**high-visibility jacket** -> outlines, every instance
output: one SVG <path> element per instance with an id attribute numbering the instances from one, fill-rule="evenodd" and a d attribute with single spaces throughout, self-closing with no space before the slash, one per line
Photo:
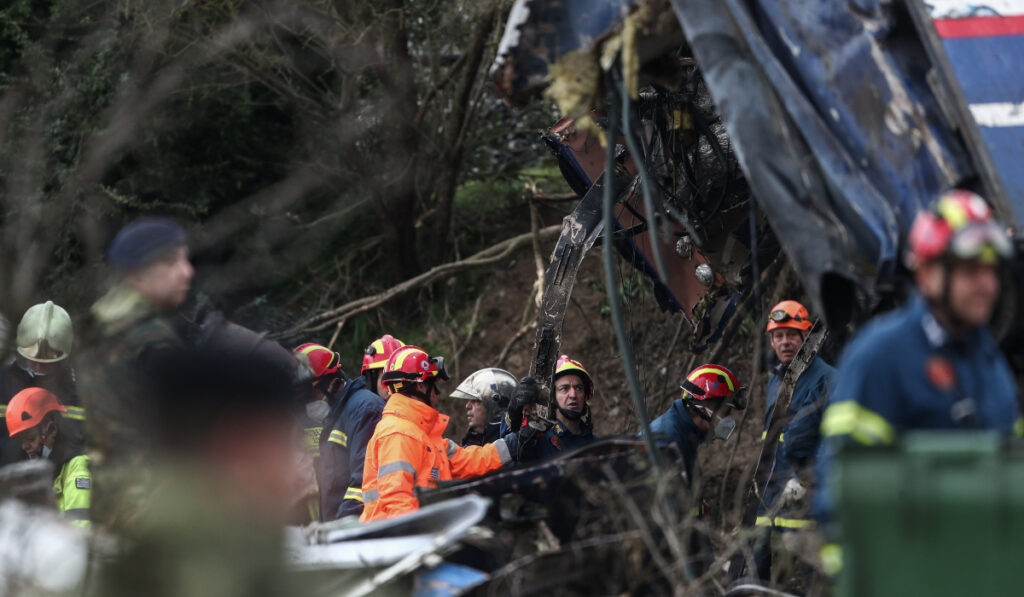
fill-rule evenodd
<path id="1" fill-rule="evenodd" d="M 415 487 L 429 488 L 436 487 L 436 482 L 477 476 L 499 468 L 512 458 L 504 439 L 486 445 L 463 448 L 442 436 L 450 419 L 428 405 L 403 394 L 395 393 L 390 396 L 367 447 L 362 489 L 364 509 L 359 521 L 365 522 L 398 516 L 419 509 L 419 501 L 415 494 Z"/>
<path id="2" fill-rule="evenodd" d="M 85 527 L 89 526 L 89 511 L 91 499 L 92 479 L 89 469 L 89 463 L 88 456 L 82 454 L 73 457 L 63 464 L 54 482 L 54 488 L 58 510 L 63 515 L 75 525 Z"/>
<path id="3" fill-rule="evenodd" d="M 386 402 L 375 393 L 369 390 L 363 377 L 355 377 L 348 381 L 340 392 L 323 432 L 319 439 L 319 465 L 321 509 L 323 520 L 328 521 L 352 515 L 360 515 L 363 510 L 362 485 L 367 446 L 381 417 Z"/>

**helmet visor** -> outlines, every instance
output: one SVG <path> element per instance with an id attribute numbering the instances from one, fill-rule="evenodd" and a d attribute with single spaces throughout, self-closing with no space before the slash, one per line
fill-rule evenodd
<path id="1" fill-rule="evenodd" d="M 1006 259 L 1010 257 L 1013 251 L 1011 242 L 1005 231 L 997 224 L 993 222 L 973 223 L 956 232 L 950 242 L 950 253 L 958 259 L 971 260 L 976 259 L 986 263 L 995 263 L 1002 259 Z"/>
<path id="2" fill-rule="evenodd" d="M 771 312 L 769 315 L 770 320 L 776 323 L 784 323 L 790 321 L 802 322 L 809 321 L 809 319 L 804 318 L 799 315 L 792 315 L 783 310 L 779 309 Z"/>

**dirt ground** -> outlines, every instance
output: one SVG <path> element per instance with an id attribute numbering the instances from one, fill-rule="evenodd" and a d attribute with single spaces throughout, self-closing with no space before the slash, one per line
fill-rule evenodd
<path id="1" fill-rule="evenodd" d="M 608 310 L 599 249 L 595 249 L 583 261 L 565 318 L 560 352 L 582 362 L 594 378 L 595 394 L 591 404 L 597 436 L 638 433 L 639 426 L 629 392 Z M 663 312 L 657 304 L 644 277 L 642 287 L 625 306 L 626 319 L 651 419 L 661 415 L 679 395 L 679 386 L 688 371 L 704 362 L 705 355 L 694 355 L 689 349 L 691 325 L 681 314 Z M 741 424 L 728 441 L 715 440 L 704 445 L 699 456 L 705 484 L 705 499 L 715 520 L 738 518 L 725 514 L 734 510 L 737 480 L 744 469 L 751 468 L 758 455 L 765 400 L 761 394 L 766 373 L 751 380 L 751 367 L 755 339 L 737 334 L 733 349 L 727 350 L 720 363 L 731 369 L 750 390 L 751 405 L 745 413 L 734 414 Z M 532 251 L 524 248 L 503 265 L 496 267 L 483 295 L 494 298 L 481 306 L 476 332 L 455 364 L 458 372 L 447 390 L 451 392 L 460 380 L 478 368 L 493 366 L 508 340 L 518 331 L 525 304 L 531 296 L 536 275 Z M 532 329 L 514 344 L 502 366 L 518 377 L 527 373 L 535 337 Z M 453 417 L 448 436 L 459 440 L 466 429 L 463 402 L 442 398 L 440 409 Z M 620 279 L 630 275 L 630 267 L 618 258 Z M 468 310 L 455 316 L 462 323 L 472 317 Z M 427 332 L 440 341 L 445 331 L 438 329 Z M 720 491 L 728 468 L 729 472 L 725 494 Z M 531 310 L 529 320 L 536 319 L 536 309 Z"/>

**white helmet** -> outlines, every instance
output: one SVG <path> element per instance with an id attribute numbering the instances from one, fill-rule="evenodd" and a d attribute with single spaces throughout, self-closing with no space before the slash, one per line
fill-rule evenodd
<path id="1" fill-rule="evenodd" d="M 498 418 L 500 412 L 508 406 L 512 392 L 517 384 L 516 378 L 508 371 L 497 368 L 484 368 L 473 373 L 458 385 L 456 389 L 450 393 L 450 397 L 465 400 L 481 400 L 485 405 L 488 420 L 492 421 Z"/>
<path id="2" fill-rule="evenodd" d="M 70 354 L 74 339 L 71 318 L 65 310 L 51 301 L 35 305 L 25 312 L 18 326 L 16 340 L 18 353 L 24 358 L 41 363 L 49 363 L 61 361 Z"/>

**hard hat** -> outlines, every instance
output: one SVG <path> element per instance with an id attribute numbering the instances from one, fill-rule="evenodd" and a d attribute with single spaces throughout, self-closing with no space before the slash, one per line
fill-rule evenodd
<path id="1" fill-rule="evenodd" d="M 44 389 L 36 387 L 31 387 L 23 390 L 14 395 L 7 406 L 5 421 L 7 425 L 8 432 L 11 437 L 39 425 L 48 412 L 66 412 L 66 408 L 60 403 L 54 394 Z"/>
<path id="2" fill-rule="evenodd" d="M 406 345 L 403 342 L 393 337 L 388 333 L 371 343 L 365 350 L 360 374 L 366 373 L 369 369 L 383 369 L 393 352 L 397 349 Z"/>
<path id="3" fill-rule="evenodd" d="M 294 349 L 293 352 L 298 355 L 305 355 L 314 376 L 318 378 L 339 373 L 341 369 L 340 363 L 341 359 L 340 354 L 329 349 L 321 345 L 313 343 L 304 343 Z"/>
<path id="4" fill-rule="evenodd" d="M 557 381 L 560 377 L 570 374 L 578 375 L 583 380 L 586 387 L 586 394 L 588 397 L 592 395 L 593 383 L 591 376 L 579 361 L 571 359 L 566 355 L 561 355 L 557 361 L 553 378 L 553 381 Z"/>
<path id="5" fill-rule="evenodd" d="M 741 386 L 737 377 L 726 367 L 715 364 L 704 364 L 691 371 L 681 385 L 683 392 L 682 399 L 689 404 L 706 411 L 710 409 L 697 404 L 702 401 L 720 399 L 733 408 L 742 409 L 746 407 L 745 388 Z"/>
<path id="6" fill-rule="evenodd" d="M 909 237 L 908 265 L 913 268 L 922 263 L 947 255 L 961 259 L 976 259 L 993 264 L 1012 255 L 1012 244 L 1005 230 L 994 218 L 984 199 L 972 192 L 964 190 L 953 190 L 945 193 L 928 209 L 920 212 L 914 221 Z"/>
<path id="7" fill-rule="evenodd" d="M 35 305 L 27 309 L 18 326 L 16 342 L 18 353 L 25 358 L 38 363 L 51 363 L 63 360 L 71 353 L 74 337 L 71 319 L 65 310 L 51 301 Z"/>
<path id="8" fill-rule="evenodd" d="M 443 357 L 433 357 L 421 348 L 414 346 L 403 346 L 393 352 L 385 365 L 381 380 L 386 385 L 400 388 L 403 382 L 413 383 L 430 381 L 438 379 L 448 380 L 449 376 Z"/>
<path id="9" fill-rule="evenodd" d="M 779 303 L 772 308 L 769 314 L 769 320 L 766 328 L 766 332 L 770 332 L 775 329 L 788 328 L 804 331 L 808 331 L 813 327 L 813 323 L 810 318 L 808 311 L 801 303 L 791 300 L 786 300 Z"/>
<path id="10" fill-rule="evenodd" d="M 510 401 L 512 392 L 517 384 L 516 378 L 508 371 L 497 368 L 484 368 L 473 373 L 458 385 L 456 389 L 449 396 L 456 399 L 490 401 L 501 407 L 506 407 Z"/>

